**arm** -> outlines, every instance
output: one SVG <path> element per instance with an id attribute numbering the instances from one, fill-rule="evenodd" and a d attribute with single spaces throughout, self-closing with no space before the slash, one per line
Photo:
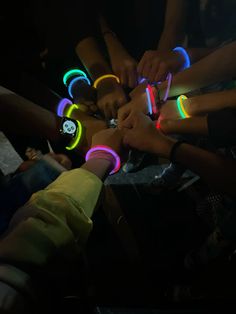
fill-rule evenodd
<path id="1" fill-rule="evenodd" d="M 173 49 L 175 46 L 180 45 L 183 43 L 185 35 L 185 30 L 184 32 L 185 27 L 186 15 L 186 7 L 187 3 L 186 0 L 177 1 L 173 0 L 168 0 L 167 3 L 166 8 L 164 28 L 159 42 L 157 50 L 162 51 L 167 51 Z"/>
<path id="2" fill-rule="evenodd" d="M 44 138 L 48 139 L 55 143 L 61 143 L 62 138 L 61 137 L 60 131 L 61 118 L 54 113 L 41 107 L 30 101 L 18 95 L 7 89 L 0 87 L 0 129 L 5 132 L 14 133 Z M 92 136 L 99 131 L 107 128 L 105 122 L 103 121 L 87 115 L 79 110 L 74 110 L 70 117 L 78 120 L 82 123 L 84 130 L 83 142 L 79 143 L 80 144 L 76 150 L 78 153 L 86 152 L 91 143 Z M 56 104 L 60 99 L 59 97 L 53 100 Z M 66 107 L 64 111 L 66 115 L 68 107 Z M 60 148 L 64 150 L 64 146 Z"/>
<path id="3" fill-rule="evenodd" d="M 128 52 L 108 25 L 104 18 L 101 15 L 100 21 L 101 29 L 103 36 L 109 55 L 112 68 L 114 73 L 120 78 L 121 84 L 125 86 L 129 86 L 130 88 L 134 88 L 137 84 L 138 80 L 137 67 L 137 62 Z"/>
<path id="4" fill-rule="evenodd" d="M 84 65 L 93 81 L 94 80 L 95 80 L 102 75 L 107 74 L 112 72 L 112 71 L 108 63 L 105 58 L 101 52 L 99 47 L 98 46 L 96 38 L 91 36 L 91 37 L 84 38 L 82 41 L 78 42 L 77 46 L 76 47 L 76 52 L 78 56 Z"/>
<path id="5" fill-rule="evenodd" d="M 173 77 L 172 86 L 169 96 L 174 96 L 189 92 L 209 85 L 229 79 L 231 79 L 235 76 L 236 72 L 236 61 L 235 57 L 236 45 L 236 41 L 218 49 L 209 55 L 194 64 L 189 68 L 184 71 L 177 74 Z M 162 89 L 166 87 L 166 81 L 159 87 Z"/>
<path id="6" fill-rule="evenodd" d="M 199 175 L 214 189 L 227 194 L 231 196 L 235 196 L 236 188 L 236 162 L 206 151 L 188 144 L 183 144 L 178 147 L 174 156 L 174 161 L 180 163 Z M 126 127 L 128 128 L 124 137 L 124 143 L 134 148 L 152 153 L 165 158 L 170 158 L 170 154 L 174 144 L 177 141 L 164 135 L 158 130 L 155 127 L 151 120 L 143 114 L 139 113 L 132 116 L 126 123 Z"/>
<path id="7" fill-rule="evenodd" d="M 50 140 L 55 141 L 59 140 L 60 136 L 59 129 L 60 122 L 60 118 L 50 111 L 47 110 L 18 95 L 7 89 L 0 87 L 0 126 L 1 130 L 6 131 L 12 133 L 16 133 L 24 135 L 36 136 L 49 139 Z"/>
<path id="8" fill-rule="evenodd" d="M 229 90 L 218 92 L 205 94 L 188 98 L 183 100 L 183 105 L 186 112 L 190 117 L 202 116 L 206 115 L 211 112 L 213 112 L 227 108 L 236 108 L 236 89 L 231 89 L 233 90 Z M 169 100 L 161 107 L 160 112 L 160 120 L 166 119 L 170 119 L 174 120 L 177 119 L 182 119 L 178 109 L 176 100 Z M 141 104 L 138 103 L 138 101 L 135 101 L 138 107 L 142 110 Z M 141 99 L 141 95 L 139 98 Z"/>
<path id="9" fill-rule="evenodd" d="M 185 100 L 184 101 L 184 106 L 186 110 L 189 114 L 190 116 L 203 115 L 208 113 L 226 108 L 236 108 L 236 89 L 231 89 L 233 90 L 228 90 L 219 92 L 206 94 L 192 97 Z"/>
<path id="10" fill-rule="evenodd" d="M 87 37 L 77 44 L 76 49 L 77 54 L 86 68 L 93 80 L 94 80 L 103 75 L 112 73 L 110 66 L 105 59 L 100 50 L 94 37 Z M 113 78 L 109 78 L 100 82 L 97 87 L 97 105 L 107 119 L 111 118 L 115 118 L 117 114 L 117 108 L 123 105 L 126 101 L 126 96 L 120 84 Z"/>
<path id="11" fill-rule="evenodd" d="M 172 0 L 168 0 L 166 7 L 165 24 L 157 50 L 149 50 L 145 52 L 138 65 L 138 72 L 140 76 L 148 78 L 152 82 L 165 81 L 168 72 L 175 73 L 179 72 L 183 67 L 185 60 L 181 54 L 171 51 L 177 46 L 182 46 L 184 41 L 187 9 L 187 1 L 185 0 L 178 1 Z M 197 61 L 213 51 L 212 49 L 204 48 L 198 48 L 194 49 L 187 49 L 191 62 L 191 64 Z"/>
<path id="12" fill-rule="evenodd" d="M 97 159 L 91 159 L 80 168 L 65 172 L 61 175 L 45 189 L 34 194 L 26 204 L 16 212 L 12 219 L 6 234 L 1 240 L 0 247 L 0 257 L 11 263 L 23 262 L 36 266 L 45 266 L 50 259 L 59 255 L 65 261 L 77 260 L 78 255 L 85 246 L 88 236 L 92 229 L 92 222 L 91 217 L 99 201 L 103 186 L 102 182 L 106 177 L 111 167 L 111 163 L 107 160 Z M 113 130 L 108 130 L 108 133 L 100 135 L 99 140 L 99 144 L 109 145 L 113 142 L 117 143 L 112 148 L 117 149 L 121 143 L 120 135 Z"/>

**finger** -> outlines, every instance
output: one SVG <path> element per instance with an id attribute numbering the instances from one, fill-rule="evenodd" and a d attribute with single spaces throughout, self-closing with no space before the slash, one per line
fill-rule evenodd
<path id="1" fill-rule="evenodd" d="M 142 72 L 144 77 L 149 79 L 150 72 L 151 72 L 152 65 L 150 61 L 148 60 L 149 61 L 145 63 L 143 68 L 143 72 Z"/>
<path id="2" fill-rule="evenodd" d="M 123 125 L 123 121 L 129 116 L 131 110 L 129 109 L 131 108 L 126 108 L 125 106 L 123 107 L 122 108 L 118 110 L 118 128 L 121 129 L 122 129 Z"/>
<path id="3" fill-rule="evenodd" d="M 117 113 L 118 107 L 116 103 L 112 103 L 114 104 L 110 105 L 110 109 L 112 117 L 112 118 L 116 118 L 117 117 Z"/>
<path id="4" fill-rule="evenodd" d="M 149 74 L 149 78 L 150 82 L 156 82 L 155 79 L 159 69 L 160 64 L 160 60 L 158 59 L 156 60 L 152 63 L 152 66 Z"/>
<path id="5" fill-rule="evenodd" d="M 148 63 L 150 58 L 150 52 L 148 51 L 146 51 L 140 61 L 137 67 L 137 70 L 140 75 L 143 76 L 144 70 L 144 66 L 145 68 L 146 63 Z"/>
<path id="6" fill-rule="evenodd" d="M 128 116 L 123 122 L 122 125 L 122 129 L 132 129 L 134 125 L 134 121 L 133 121 L 132 117 Z"/>
<path id="7" fill-rule="evenodd" d="M 167 67 L 165 63 L 163 62 L 161 62 L 159 66 L 158 72 L 157 72 L 155 76 L 155 80 L 156 82 L 160 81 L 164 81 L 165 80 L 168 73 Z"/>
<path id="8" fill-rule="evenodd" d="M 124 97 L 119 97 L 117 100 L 117 107 L 119 108 L 123 106 L 127 103 L 127 99 L 124 95 Z"/>
<path id="9" fill-rule="evenodd" d="M 137 68 L 137 72 L 142 76 L 143 71 L 143 67 L 145 63 L 145 55 L 143 55 L 143 56 L 138 64 Z"/>
<path id="10" fill-rule="evenodd" d="M 121 72 L 120 76 L 121 80 L 121 84 L 125 86 L 129 85 L 128 84 L 128 77 L 126 72 L 124 68 Z"/>
<path id="11" fill-rule="evenodd" d="M 124 136 L 123 137 L 123 144 L 124 146 L 128 146 L 128 147 L 130 146 L 130 142 L 133 140 L 131 140 L 132 136 L 132 130 L 128 129 L 127 130 Z"/>
<path id="12" fill-rule="evenodd" d="M 103 112 L 106 120 L 108 120 L 112 118 L 111 105 L 108 103 L 107 102 L 104 106 L 104 110 Z"/>
<path id="13" fill-rule="evenodd" d="M 136 71 L 136 68 L 131 69 L 128 73 L 128 85 L 131 89 L 132 88 L 136 87 L 138 78 L 138 75 Z"/>

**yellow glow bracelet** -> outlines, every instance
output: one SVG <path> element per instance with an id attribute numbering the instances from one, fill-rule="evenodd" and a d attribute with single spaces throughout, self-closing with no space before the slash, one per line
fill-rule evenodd
<path id="1" fill-rule="evenodd" d="M 183 95 L 180 95 L 177 100 L 177 104 L 180 114 L 182 118 L 189 118 L 190 116 L 186 111 L 183 104 L 183 100 L 188 99 L 187 96 Z"/>
<path id="2" fill-rule="evenodd" d="M 120 82 L 119 78 L 115 75 L 111 74 L 105 74 L 107 75 L 103 75 L 96 79 L 93 85 L 94 88 L 97 88 L 98 84 L 103 80 L 108 78 L 112 78 L 116 79 L 116 80 L 119 84 Z"/>
<path id="3" fill-rule="evenodd" d="M 75 109 L 79 109 L 79 106 L 76 104 L 72 104 L 67 111 L 65 115 L 66 117 L 71 118 L 72 113 Z"/>
<path id="4" fill-rule="evenodd" d="M 76 120 L 78 125 L 78 129 L 75 137 L 69 145 L 69 146 L 66 147 L 67 150 L 72 150 L 77 147 L 80 141 L 82 136 L 82 125 L 79 120 Z"/>

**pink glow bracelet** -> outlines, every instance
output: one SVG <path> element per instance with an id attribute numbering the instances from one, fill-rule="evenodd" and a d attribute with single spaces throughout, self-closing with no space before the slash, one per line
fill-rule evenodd
<path id="1" fill-rule="evenodd" d="M 113 170 L 109 173 L 110 175 L 115 173 L 119 171 L 121 163 L 120 160 L 120 158 L 116 152 L 108 146 L 102 145 L 97 145 L 93 147 L 86 153 L 85 160 L 87 161 L 94 158 L 105 159 L 113 162 Z M 109 158 L 108 160 L 107 155 L 108 153 L 111 158 Z"/>

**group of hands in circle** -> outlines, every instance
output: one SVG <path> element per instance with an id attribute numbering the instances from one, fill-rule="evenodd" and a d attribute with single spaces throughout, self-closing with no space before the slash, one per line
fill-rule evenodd
<path id="1" fill-rule="evenodd" d="M 167 134 L 171 133 L 171 128 L 169 131 L 170 121 L 181 118 L 177 109 L 175 100 L 169 100 L 160 108 L 158 121 L 152 121 L 148 115 L 147 97 L 145 90 L 148 83 L 165 81 L 169 72 L 175 73 L 179 71 L 183 65 L 184 61 L 178 53 L 172 51 L 163 53 L 155 51 L 147 51 L 141 60 L 138 65 L 131 57 L 123 60 L 122 66 L 118 67 L 113 66 L 114 74 L 120 78 L 120 84 L 114 78 L 103 80 L 99 85 L 97 89 L 97 100 L 96 104 L 91 102 L 87 104 L 93 112 L 99 110 L 107 121 L 112 118 L 117 119 L 117 128 L 113 129 L 108 129 L 100 131 L 92 137 L 92 141 L 91 146 L 99 145 L 103 144 L 109 146 L 122 156 L 122 152 L 126 147 L 157 154 L 164 157 L 168 157 L 168 153 L 165 148 L 165 143 L 167 138 Z M 124 86 L 129 87 L 131 92 L 127 95 L 124 90 Z M 139 85 L 138 82 L 141 77 L 146 79 Z M 159 124 L 159 128 L 155 127 Z"/>

